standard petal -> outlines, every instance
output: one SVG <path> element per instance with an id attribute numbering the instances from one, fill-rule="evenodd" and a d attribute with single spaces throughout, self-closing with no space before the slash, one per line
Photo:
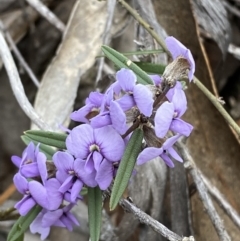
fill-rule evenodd
<path id="1" fill-rule="evenodd" d="M 91 126 L 87 124 L 83 124 L 74 128 L 68 136 L 66 140 L 66 144 L 68 151 L 76 157 L 79 158 L 87 158 L 87 157 L 89 153 L 89 145 L 93 143 L 94 141 L 93 130 Z"/>
<path id="2" fill-rule="evenodd" d="M 118 133 L 122 135 L 127 131 L 126 116 L 122 109 L 118 103 L 114 101 L 113 100 L 110 104 L 110 106 L 109 111 L 110 109 L 110 114 L 112 125 L 115 130 L 117 130 Z"/>
<path id="3" fill-rule="evenodd" d="M 22 164 L 24 164 L 24 162 L 34 162 L 35 160 L 35 146 L 33 142 L 30 142 L 28 146 L 26 148 L 23 153 L 23 157 L 25 156 L 25 158 L 23 158 L 23 162 Z"/>
<path id="4" fill-rule="evenodd" d="M 17 203 L 16 203 L 14 207 L 17 209 L 21 216 L 25 216 L 36 204 L 36 203 L 31 196 L 25 196 Z"/>
<path id="5" fill-rule="evenodd" d="M 26 191 L 28 191 L 28 182 L 25 177 L 24 177 L 19 173 L 18 173 L 14 175 L 13 181 L 18 191 L 22 194 L 26 194 Z"/>
<path id="6" fill-rule="evenodd" d="M 77 179 L 74 183 L 71 190 L 71 202 L 73 202 L 74 203 L 77 199 L 80 194 L 80 190 L 81 191 L 83 186 L 83 182 L 81 180 Z"/>
<path id="7" fill-rule="evenodd" d="M 44 154 L 40 152 L 37 155 L 37 164 L 38 168 L 43 184 L 45 184 L 46 179 L 47 181 L 48 175 L 47 171 L 46 162 L 47 158 L 46 158 L 45 154 Z"/>
<path id="8" fill-rule="evenodd" d="M 102 102 L 104 98 L 104 94 L 97 92 L 91 92 L 89 96 L 89 100 L 93 105 L 94 103 L 95 107 L 100 107 Z"/>
<path id="9" fill-rule="evenodd" d="M 162 154 L 163 150 L 162 148 L 148 147 L 149 148 L 145 148 L 138 156 L 137 161 L 137 165 L 141 165 L 157 157 L 161 154 Z"/>
<path id="10" fill-rule="evenodd" d="M 63 210 L 62 209 L 58 209 L 53 211 L 48 211 L 43 215 L 42 222 L 42 227 L 49 227 L 55 224 L 56 221 L 59 220 L 63 213 Z"/>
<path id="11" fill-rule="evenodd" d="M 158 137 L 160 138 L 164 138 L 168 131 L 173 118 L 174 112 L 174 106 L 173 104 L 168 102 L 164 102 L 158 109 L 155 116 L 154 120 L 155 124 L 155 132 Z"/>
<path id="12" fill-rule="evenodd" d="M 128 69 L 123 68 L 117 72 L 116 75 L 116 79 L 119 83 L 123 91 L 124 90 L 126 92 L 132 92 L 135 84 L 137 80 L 136 76 L 133 71 Z"/>
<path id="13" fill-rule="evenodd" d="M 105 127 L 97 129 L 94 130 L 94 134 L 96 142 L 96 143 L 100 148 L 100 152 L 107 160 L 115 162 L 120 160 L 123 154 L 125 147 L 125 146 L 124 142 L 122 138 L 112 127 L 108 126 Z"/>
<path id="14" fill-rule="evenodd" d="M 169 156 L 164 153 L 163 152 L 160 156 L 166 164 L 168 166 L 171 168 L 175 167 L 174 166 L 174 163 L 172 161 Z"/>
<path id="15" fill-rule="evenodd" d="M 15 156 L 15 155 L 11 157 L 11 160 L 15 166 L 19 168 L 22 160 L 23 159 L 18 156 Z"/>
<path id="16" fill-rule="evenodd" d="M 185 56 L 187 49 L 183 44 L 173 37 L 167 37 L 165 40 L 166 45 L 169 51 L 171 52 L 173 59 L 175 59 L 180 56 L 185 57 Z"/>
<path id="17" fill-rule="evenodd" d="M 172 100 L 172 102 L 174 105 L 175 112 L 177 112 L 177 117 L 181 117 L 185 112 L 187 108 L 187 101 L 186 96 L 184 91 L 180 89 L 175 89 L 174 94 Z"/>
<path id="18" fill-rule="evenodd" d="M 37 162 L 34 162 L 32 163 L 21 165 L 20 170 L 20 172 L 24 177 L 29 178 L 36 177 L 40 175 L 38 167 Z"/>
<path id="19" fill-rule="evenodd" d="M 172 157 L 176 160 L 180 162 L 183 162 L 182 158 L 181 158 L 177 152 L 175 151 L 173 147 L 170 147 L 168 150 L 168 152 L 171 156 Z"/>
<path id="20" fill-rule="evenodd" d="M 74 163 L 74 159 L 73 156 L 66 152 L 58 151 L 53 156 L 53 161 L 59 172 L 65 173 L 69 174 L 70 173 L 68 172 L 73 170 Z"/>
<path id="21" fill-rule="evenodd" d="M 142 113 L 146 116 L 149 117 L 152 115 L 153 105 L 154 99 L 153 101 L 153 96 L 150 90 L 145 86 L 141 84 L 137 84 L 134 88 L 133 94 L 136 104 L 140 111 Z"/>
<path id="22" fill-rule="evenodd" d="M 181 134 L 188 137 L 191 133 L 193 129 L 193 126 L 186 122 L 181 119 L 177 118 L 174 118 L 170 126 L 170 130 L 177 133 Z"/>
<path id="23" fill-rule="evenodd" d="M 106 190 L 109 186 L 111 183 L 113 179 L 113 163 L 108 161 L 105 159 L 104 159 L 101 164 L 96 176 L 96 180 L 101 190 Z"/>

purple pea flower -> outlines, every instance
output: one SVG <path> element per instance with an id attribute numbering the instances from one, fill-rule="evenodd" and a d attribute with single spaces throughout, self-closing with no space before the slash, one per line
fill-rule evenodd
<path id="1" fill-rule="evenodd" d="M 71 189 L 70 193 L 71 193 L 70 199 L 72 203 L 76 201 L 83 186 L 85 184 L 91 187 L 93 187 L 97 186 L 97 182 L 95 180 L 96 172 L 87 173 L 84 169 L 85 164 L 84 160 L 78 158 L 78 159 L 74 160 L 73 156 L 66 152 L 59 152 L 61 151 L 54 153 L 53 159 L 54 163 L 57 168 L 56 178 L 62 183 L 61 187 L 59 189 L 60 192 L 64 194 L 65 193 Z"/>
<path id="2" fill-rule="evenodd" d="M 184 162 L 183 161 L 182 159 L 174 149 L 173 146 L 176 142 L 181 136 L 182 135 L 176 135 L 172 137 L 171 137 L 164 142 L 161 148 L 151 147 L 145 148 L 139 155 L 137 159 L 137 165 L 141 165 L 157 157 L 161 157 L 161 159 L 165 162 L 167 166 L 172 167 L 170 168 L 174 167 L 174 164 L 171 159 L 172 158 L 180 162 Z"/>
<path id="3" fill-rule="evenodd" d="M 30 225 L 30 230 L 32 234 L 39 233 L 41 236 L 41 240 L 42 240 L 46 239 L 50 232 L 50 227 L 53 226 L 61 227 L 65 227 L 70 231 L 74 230 L 73 229 L 73 225 L 75 225 L 79 226 L 79 223 L 75 217 L 70 211 L 72 209 L 73 205 L 74 204 L 68 204 L 70 205 L 66 206 L 62 209 L 58 209 L 53 211 L 49 211 L 45 209 L 42 210 Z"/>
<path id="4" fill-rule="evenodd" d="M 36 204 L 37 204 L 49 210 L 54 210 L 58 208 L 62 202 L 63 196 L 58 190 L 61 184 L 56 178 L 52 178 L 47 180 L 46 157 L 43 153 L 39 152 L 37 158 L 37 164 L 39 171 L 41 177 L 42 183 L 34 180 L 29 181 L 19 173 L 16 174 L 13 179 L 15 185 L 18 191 L 25 196 L 17 203 L 16 203 L 15 207 L 19 212 L 22 216 L 26 215 L 31 208 Z"/>
<path id="5" fill-rule="evenodd" d="M 152 116 L 153 104 L 153 97 L 151 91 L 145 86 L 141 84 L 136 84 L 137 80 L 136 76 L 132 70 L 126 69 L 123 68 L 117 72 L 116 77 L 117 82 L 121 88 L 126 94 L 118 100 L 118 102 L 123 109 L 124 111 L 128 110 L 134 106 L 137 106 L 141 113 L 148 117 Z"/>
<path id="6" fill-rule="evenodd" d="M 37 157 L 39 152 L 39 148 L 38 145 L 35 149 L 35 146 L 31 141 L 28 146 L 25 149 L 22 154 L 22 157 L 14 156 L 11 157 L 12 162 L 18 167 L 20 172 L 24 177 L 29 178 L 39 176 L 39 171 L 37 163 Z"/>
<path id="7" fill-rule="evenodd" d="M 183 44 L 173 37 L 167 37 L 165 40 L 166 45 L 168 49 L 171 53 L 174 60 L 178 58 L 178 57 L 182 57 L 186 59 L 188 61 L 189 65 L 189 72 L 188 74 L 189 80 L 190 82 L 193 78 L 195 70 L 195 62 L 192 55 L 190 50 L 186 48 Z"/>
<path id="8" fill-rule="evenodd" d="M 187 102 L 185 94 L 183 90 L 179 88 L 175 88 L 173 97 L 172 98 L 172 102 L 164 102 L 158 109 L 156 113 L 154 121 L 155 121 L 155 132 L 158 137 L 161 138 L 165 137 L 169 129 L 170 130 L 180 134 L 187 136 L 189 136 L 193 128 L 193 126 L 182 120 L 180 118 L 185 112 L 187 108 Z"/>
<path id="9" fill-rule="evenodd" d="M 104 98 L 104 94 L 97 92 L 91 92 L 88 98 L 86 99 L 85 106 L 84 106 L 78 110 L 73 112 L 70 117 L 71 117 L 72 120 L 85 123 L 89 123 L 89 119 L 91 118 L 91 112 L 92 113 L 95 115 L 100 112 L 100 108 L 102 104 Z M 89 114 L 90 116 L 88 116 Z"/>
<path id="10" fill-rule="evenodd" d="M 68 151 L 78 159 L 85 160 L 84 169 L 87 173 L 91 173 L 96 171 L 96 175 L 95 179 L 102 190 L 105 190 L 110 184 L 113 178 L 114 172 L 113 162 L 119 162 L 123 154 L 125 148 L 125 144 L 123 140 L 119 134 L 110 126 L 106 126 L 98 129 L 93 129 L 90 125 L 84 124 L 74 128 L 68 136 L 66 140 L 66 144 Z"/>

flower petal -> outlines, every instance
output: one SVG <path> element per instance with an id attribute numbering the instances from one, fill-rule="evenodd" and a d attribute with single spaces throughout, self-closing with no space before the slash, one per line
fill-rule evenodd
<path id="1" fill-rule="evenodd" d="M 36 177 L 40 175 L 37 163 L 35 162 L 27 164 L 25 164 L 20 166 L 20 172 L 24 177 L 29 178 Z"/>
<path id="2" fill-rule="evenodd" d="M 132 92 L 134 87 L 137 80 L 136 76 L 133 71 L 128 69 L 123 68 L 117 72 L 116 75 L 116 79 L 119 83 L 123 91 L 124 90 L 126 92 Z"/>
<path id="3" fill-rule="evenodd" d="M 78 110 L 71 113 L 70 118 L 75 121 L 85 123 L 89 123 L 89 121 L 86 117 L 91 111 L 94 107 L 94 105 L 90 103 L 88 104 L 87 104 Z"/>
<path id="4" fill-rule="evenodd" d="M 101 190 L 106 190 L 110 185 L 113 179 L 113 163 L 108 161 L 105 159 L 104 159 L 101 164 L 96 176 L 96 180 Z"/>
<path id="5" fill-rule="evenodd" d="M 164 102 L 158 109 L 157 111 L 154 119 L 155 123 L 155 132 L 158 138 L 164 138 L 168 131 L 173 118 L 174 112 L 174 106 L 173 104 L 168 102 Z"/>
<path id="6" fill-rule="evenodd" d="M 171 156 L 172 157 L 176 160 L 180 162 L 183 162 L 182 158 L 181 158 L 177 152 L 175 151 L 173 147 L 172 147 L 168 149 L 168 152 Z"/>
<path id="7" fill-rule="evenodd" d="M 110 106 L 109 111 L 110 109 L 110 115 L 113 128 L 118 131 L 118 133 L 122 135 L 127 131 L 126 116 L 122 109 L 118 103 L 114 101 L 113 100 L 110 104 Z"/>
<path id="8" fill-rule="evenodd" d="M 150 90 L 145 86 L 141 84 L 137 84 L 134 88 L 133 94 L 134 98 L 135 101 L 137 106 L 141 113 L 142 113 L 146 116 L 150 117 L 152 115 L 153 105 L 154 99 L 153 101 L 153 96 Z"/>
<path id="9" fill-rule="evenodd" d="M 43 184 L 45 184 L 46 179 L 47 181 L 48 175 L 47 171 L 46 162 L 47 158 L 46 158 L 45 154 L 44 154 L 40 152 L 37 155 L 37 164 L 38 168 Z"/>
<path id="10" fill-rule="evenodd" d="M 59 220 L 63 213 L 63 210 L 62 209 L 58 209 L 53 211 L 48 211 L 43 215 L 42 222 L 42 227 L 47 228 L 45 227 L 49 227 L 55 224 L 56 221 Z"/>
<path id="11" fill-rule="evenodd" d="M 177 112 L 177 117 L 181 117 L 185 112 L 187 108 L 187 101 L 186 96 L 184 91 L 180 89 L 175 89 L 174 94 L 172 100 L 172 102 L 174 105 L 175 112 Z"/>
<path id="12" fill-rule="evenodd" d="M 91 119 L 91 126 L 94 128 L 99 128 L 110 125 L 112 124 L 110 116 L 110 113 L 109 112 L 105 113 L 103 115 L 103 113 L 96 116 Z"/>
<path id="13" fill-rule="evenodd" d="M 188 137 L 191 133 L 193 129 L 193 126 L 186 122 L 181 119 L 177 118 L 174 118 L 170 126 L 170 130 L 177 133 L 181 134 Z"/>
<path id="14" fill-rule="evenodd" d="M 73 183 L 73 179 L 74 177 L 70 175 L 70 177 L 69 175 L 66 179 L 62 184 L 58 190 L 60 190 L 58 191 L 64 194 L 66 192 L 72 187 Z"/>
<path id="15" fill-rule="evenodd" d="M 30 196 L 25 195 L 18 203 L 16 203 L 14 207 L 17 209 L 21 216 L 25 216 L 36 204 L 36 203 L 32 197 Z"/>
<path id="16" fill-rule="evenodd" d="M 178 134 L 169 138 L 163 143 L 162 148 L 165 150 L 167 150 L 174 145 L 181 136 L 182 135 Z"/>
<path id="17" fill-rule="evenodd" d="M 174 166 L 174 163 L 172 161 L 169 156 L 164 153 L 163 152 L 160 156 L 166 164 L 168 166 L 171 168 L 175 167 Z"/>
<path id="18" fill-rule="evenodd" d="M 74 169 L 75 171 L 78 175 L 79 179 L 83 181 L 84 183 L 85 184 L 90 187 L 95 187 L 97 186 L 97 182 L 95 180 L 96 173 L 95 169 L 92 173 L 87 173 L 85 170 L 84 165 L 85 167 L 85 161 L 80 159 L 76 159 L 74 163 Z"/>
<path id="19" fill-rule="evenodd" d="M 18 173 L 14 175 L 13 181 L 18 191 L 22 194 L 26 194 L 26 191 L 28 191 L 28 181 L 19 173 Z"/>
<path id="20" fill-rule="evenodd" d="M 98 171 L 101 161 L 102 163 L 103 157 L 102 156 L 98 151 L 94 151 L 93 154 L 94 167 L 96 171 Z"/>
<path id="21" fill-rule="evenodd" d="M 77 199 L 80 194 L 80 190 L 81 191 L 83 186 L 83 182 L 78 179 L 74 182 L 74 183 L 71 190 L 71 202 L 72 202 L 74 203 Z"/>
<path id="22" fill-rule="evenodd" d="M 87 124 L 82 124 L 82 125 L 75 127 L 68 136 L 66 140 L 66 145 L 69 152 L 75 156 L 75 157 L 84 159 L 85 157 L 86 159 L 89 154 L 89 145 L 93 143 L 94 141 L 93 130 L 91 126 Z"/>
<path id="23" fill-rule="evenodd" d="M 102 102 L 104 98 L 104 94 L 103 94 L 99 92 L 91 92 L 89 96 L 89 101 L 94 105 L 96 106 L 94 107 L 100 107 Z"/>
<path id="24" fill-rule="evenodd" d="M 66 152 L 58 151 L 53 156 L 53 161 L 59 172 L 65 173 L 69 174 L 70 173 L 68 172 L 73 170 L 74 163 L 74 159 L 73 156 Z"/>
<path id="25" fill-rule="evenodd" d="M 18 156 L 15 156 L 15 155 L 11 157 L 11 160 L 15 166 L 19 168 L 22 160 L 23 159 Z"/>
<path id="26" fill-rule="evenodd" d="M 125 95 L 121 97 L 122 98 L 116 100 L 115 102 L 117 102 L 120 106 L 123 111 L 126 111 L 130 109 L 136 105 L 136 104 L 132 95 L 126 94 Z"/>
<path id="27" fill-rule="evenodd" d="M 149 148 L 145 148 L 138 156 L 137 161 L 137 165 L 141 165 L 159 156 L 163 151 L 163 149 L 162 148 L 148 147 Z"/>
<path id="28" fill-rule="evenodd" d="M 116 161 L 120 160 L 123 154 L 125 147 L 125 146 L 124 142 L 122 138 L 112 127 L 108 126 L 100 128 L 94 130 L 94 135 L 96 142 L 96 143 L 100 148 L 100 152 L 107 160 L 115 162 Z"/>
<path id="29" fill-rule="evenodd" d="M 49 209 L 48 197 L 47 192 L 45 188 L 42 184 L 34 180 L 29 182 L 29 190 L 31 194 L 31 195 L 36 202 L 37 203 L 42 207 L 48 209 Z"/>
<path id="30" fill-rule="evenodd" d="M 149 76 L 153 81 L 156 86 L 159 86 L 162 82 L 162 78 L 158 75 L 149 75 Z"/>

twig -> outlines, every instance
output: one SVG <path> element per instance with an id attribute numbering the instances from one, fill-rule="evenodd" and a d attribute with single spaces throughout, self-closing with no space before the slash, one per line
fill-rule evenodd
<path id="1" fill-rule="evenodd" d="M 180 151 L 185 162 L 184 161 L 184 166 L 190 173 L 196 185 L 199 195 L 200 198 L 209 217 L 212 222 L 217 233 L 221 241 L 230 241 L 231 239 L 224 226 L 222 220 L 218 214 L 208 193 L 205 185 L 199 172 L 196 167 L 194 162 L 192 158 L 188 152 L 186 146 L 184 145 L 180 142 L 179 143 L 178 141 L 177 146 Z"/>
<path id="2" fill-rule="evenodd" d="M 16 210 L 14 207 L 11 207 L 5 210 L 1 210 L 0 213 L 0 218 L 1 220 L 6 218 L 7 217 L 13 212 Z"/>
<path id="3" fill-rule="evenodd" d="M 236 210 L 233 208 L 225 198 L 221 192 L 214 186 L 213 186 L 207 178 L 199 171 L 202 177 L 202 179 L 208 190 L 208 191 L 213 197 L 216 201 L 223 209 L 226 213 L 232 220 L 236 225 L 239 229 L 240 227 L 240 217 Z"/>
<path id="4" fill-rule="evenodd" d="M 216 108 L 224 118 L 231 127 L 235 130 L 238 135 L 239 137 L 240 135 L 240 129 L 238 125 L 236 123 L 227 112 L 216 97 L 199 81 L 195 76 L 194 78 L 194 82 L 199 89 L 203 92 Z"/>
<path id="5" fill-rule="evenodd" d="M 240 60 L 240 47 L 235 46 L 234 44 L 230 44 L 228 48 L 228 52 L 235 56 L 236 58 Z"/>
<path id="6" fill-rule="evenodd" d="M 53 13 L 40 1 L 38 0 L 26 0 L 28 3 L 30 5 L 45 18 L 54 26 L 59 30 L 62 32 L 64 32 L 65 28 L 65 26 L 63 22 Z"/>
<path id="7" fill-rule="evenodd" d="M 4 203 L 15 191 L 16 189 L 14 184 L 12 183 L 0 196 L 0 205 Z"/>
<path id="8" fill-rule="evenodd" d="M 195 240 L 194 237 L 190 236 L 191 237 L 182 237 L 175 233 L 170 230 L 162 224 L 138 208 L 132 203 L 125 199 L 121 199 L 119 203 L 123 208 L 125 210 L 130 213 L 134 214 L 134 216 L 138 218 L 140 222 L 145 224 L 152 228 L 155 231 L 160 234 L 164 237 L 171 241 L 193 241 Z"/>
<path id="9" fill-rule="evenodd" d="M 21 107 L 27 116 L 40 128 L 46 130 L 52 130 L 40 117 L 35 111 L 25 94 L 24 89 L 19 76 L 16 66 L 14 62 L 11 54 L 3 35 L 2 31 L 0 29 L 0 55 L 5 66 L 6 71 L 8 75 L 10 81 L 11 87 L 18 102 Z"/>
<path id="10" fill-rule="evenodd" d="M 104 31 L 103 38 L 103 44 L 108 44 L 110 35 L 111 34 L 110 31 L 114 14 L 114 10 L 116 5 L 116 0 L 108 0 L 107 4 L 107 8 L 108 14 Z M 98 81 L 100 80 L 102 76 L 102 72 L 104 64 L 105 58 L 101 58 L 100 60 L 99 58 L 99 65 L 97 74 L 96 81 L 95 85 L 97 85 Z"/>
<path id="11" fill-rule="evenodd" d="M 18 60 L 21 64 L 22 66 L 28 74 L 29 76 L 32 80 L 36 87 L 39 88 L 40 84 L 37 78 L 27 63 L 18 49 L 15 44 L 11 36 L 8 31 L 5 27 L 1 21 L 0 22 L 0 29 L 1 27 L 5 34 L 5 36 L 6 38 L 10 46 L 10 47 L 13 51 Z"/>
<path id="12" fill-rule="evenodd" d="M 168 56 L 172 56 L 171 55 L 166 46 L 165 43 L 158 35 L 154 30 L 149 24 L 145 22 L 145 20 L 141 17 L 140 16 L 136 10 L 135 10 L 128 4 L 123 0 L 118 0 L 118 2 L 124 6 L 137 21 L 146 29 L 149 33 L 159 44 L 168 55 Z"/>

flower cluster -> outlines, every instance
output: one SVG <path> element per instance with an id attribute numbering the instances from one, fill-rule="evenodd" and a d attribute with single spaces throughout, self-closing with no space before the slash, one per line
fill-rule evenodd
<path id="1" fill-rule="evenodd" d="M 71 114 L 71 120 L 84 123 L 70 130 L 66 140 L 66 150 L 56 152 L 53 156 L 52 161 L 48 161 L 45 155 L 31 142 L 20 157 L 13 156 L 12 161 L 19 168 L 19 172 L 13 178 L 18 191 L 25 196 L 15 206 L 21 215 L 26 215 L 33 206 L 38 205 L 43 208 L 30 227 L 30 231 L 40 233 L 42 239 L 46 238 L 52 226 L 66 227 L 70 230 L 78 223 L 76 219 L 70 212 L 73 206 L 81 199 L 80 193 L 84 185 L 93 188 L 98 186 L 101 190 L 106 190 L 110 185 L 116 174 L 117 170 L 130 136 L 136 128 L 142 128 L 144 135 L 144 142 L 146 146 L 137 158 L 137 164 L 140 165 L 158 156 L 170 167 L 174 167 L 173 159 L 181 162 L 182 160 L 173 147 L 176 142 L 182 135 L 189 136 L 193 128 L 190 124 L 181 119 L 187 108 L 187 99 L 178 78 L 188 78 L 192 80 L 195 67 L 191 52 L 173 37 L 168 37 L 166 41 L 167 46 L 173 57 L 173 62 L 166 69 L 162 76 L 151 75 L 152 85 L 145 85 L 138 83 L 137 78 L 133 71 L 123 68 L 116 73 L 116 82 L 111 85 L 104 94 L 97 92 L 92 92 L 86 100 L 85 106 Z M 49 172 L 49 164 L 54 171 Z"/>

